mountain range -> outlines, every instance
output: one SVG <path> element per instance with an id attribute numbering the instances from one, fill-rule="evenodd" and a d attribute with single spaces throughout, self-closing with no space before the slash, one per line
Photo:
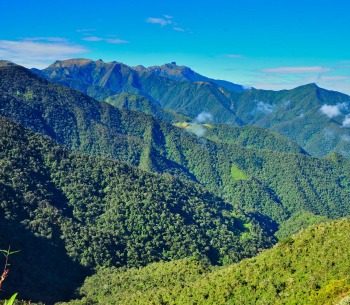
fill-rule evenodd
<path id="1" fill-rule="evenodd" d="M 221 87 L 231 90 L 235 91 L 240 92 L 247 90 L 244 86 L 236 84 L 223 80 L 218 80 L 206 77 L 197 73 L 188 67 L 184 66 L 177 66 L 175 61 L 171 63 L 165 64 L 161 66 L 153 66 L 145 68 L 141 65 L 132 68 L 140 73 L 148 73 L 156 75 L 165 77 L 176 81 L 191 82 L 202 82 L 213 83 Z"/>
<path id="2" fill-rule="evenodd" d="M 178 66 L 174 63 L 146 68 L 139 66 L 133 68 L 118 62 L 105 63 L 101 60 L 97 61 L 82 59 L 73 59 L 65 61 L 58 61 L 45 69 L 32 71 L 53 82 L 68 86 L 87 94 L 99 100 L 119 100 L 118 95 L 125 92 L 142 96 L 155 106 L 173 110 L 194 119 L 202 112 L 210 113 L 210 121 L 241 126 L 252 125 L 270 129 L 288 137 L 297 143 L 311 155 L 322 157 L 333 151 L 340 153 L 346 157 L 350 157 L 349 113 L 350 97 L 344 94 L 323 89 L 314 84 L 309 84 L 290 90 L 275 91 L 251 89 L 246 90 L 231 83 L 227 84 L 203 77 L 186 67 Z M 131 109 L 135 109 L 134 104 L 130 104 Z M 139 106 L 139 110 L 146 109 Z"/>
<path id="3" fill-rule="evenodd" d="M 235 141 L 211 140 L 201 137 L 191 130 L 197 127 L 192 125 L 189 131 L 172 125 L 141 113 L 118 109 L 106 103 L 100 102 L 69 88 L 52 84 L 21 67 L 8 67 L 0 69 L 2 99 L 1 114 L 14 120 L 35 131 L 51 137 L 58 142 L 80 152 L 111 157 L 138 167 L 146 171 L 171 174 L 183 179 L 188 179 L 201 184 L 231 203 L 261 212 L 280 223 L 283 218 L 302 207 L 315 213 L 334 217 L 346 214 L 348 207 L 343 205 L 348 197 L 347 181 L 346 161 L 339 157 L 339 163 L 333 163 L 332 158 L 318 159 L 308 156 L 301 148 L 279 135 L 270 133 L 270 142 L 264 150 L 265 137 L 258 138 L 255 149 L 251 144 L 246 147 L 239 145 Z M 246 179 L 235 179 L 235 174 L 238 170 L 245 174 Z M 255 192 L 260 193 L 259 208 L 254 208 L 256 204 Z M 249 143 L 249 131 L 241 142 Z M 249 127 L 253 129 L 251 138 L 256 137 L 256 127 Z M 327 207 L 343 206 L 340 210 Z M 286 196 L 286 189 L 294 195 Z M 248 192 L 252 188 L 256 191 Z"/>
<path id="4" fill-rule="evenodd" d="M 21 249 L 21 253 L 13 256 L 13 269 L 5 287 L 7 291 L 19 290 L 21 298 L 49 304 L 72 299 L 74 291 L 87 276 L 98 271 L 116 277 L 144 276 L 142 272 L 155 276 L 162 270 L 184 269 L 183 278 L 203 287 L 196 300 L 208 299 L 213 304 L 234 302 L 226 271 L 215 271 L 218 265 L 229 271 L 251 269 L 240 260 L 258 255 L 257 261 L 270 256 L 261 252 L 279 241 L 284 253 L 293 253 L 291 235 L 308 226 L 350 215 L 350 171 L 347 120 L 349 96 L 322 89 L 313 84 L 302 86 L 292 90 L 272 91 L 243 88 L 206 78 L 185 67 L 179 67 L 174 63 L 158 67 L 131 67 L 115 62 L 110 63 L 81 59 L 65 61 L 57 61 L 45 70 L 30 70 L 6 61 L 0 61 L 0 203 L 1 231 L 0 246 L 11 244 L 11 248 Z M 92 304 L 115 304 L 109 300 L 89 295 L 104 289 L 97 284 L 94 289 L 87 287 L 102 275 L 97 273 L 82 286 L 82 294 Z M 340 221 L 310 232 L 329 231 L 329 238 L 336 240 L 335 234 L 348 224 Z M 217 286 L 223 273 L 223 295 L 210 292 L 213 288 L 203 284 L 200 275 L 213 277 L 212 284 Z M 305 290 L 316 300 L 331 283 L 326 281 Z M 274 285 L 272 294 L 288 293 L 293 285 L 283 281 Z M 186 304 L 190 304 L 188 297 L 197 293 L 186 288 L 180 298 Z M 258 296 L 238 290 L 248 305 Z M 266 281 L 273 270 L 261 268 L 267 274 L 254 281 Z M 346 282 L 343 274 L 336 270 L 336 276 L 328 278 Z M 188 287 L 179 278 L 174 286 Z M 156 303 L 166 299 L 160 291 Z M 277 255 L 271 249 L 271 261 L 277 260 Z M 143 293 L 150 299 L 153 292 L 148 290 Z M 132 267 L 142 267 L 140 276 Z M 322 234 L 322 244 L 330 242 Z M 163 290 L 173 296 L 179 292 Z M 134 289 L 125 282 L 126 291 Z M 247 286 L 258 289 L 255 282 Z M 296 261 L 294 256 L 284 260 Z"/>

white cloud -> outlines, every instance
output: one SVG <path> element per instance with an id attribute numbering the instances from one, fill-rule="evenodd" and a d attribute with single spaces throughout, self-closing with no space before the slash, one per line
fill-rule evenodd
<path id="1" fill-rule="evenodd" d="M 350 140 L 350 136 L 345 134 L 344 134 L 342 135 L 341 136 L 341 140 L 345 142 L 348 142 L 349 144 Z"/>
<path id="2" fill-rule="evenodd" d="M 264 114 L 269 114 L 273 112 L 275 109 L 275 105 L 270 105 L 272 104 L 261 102 L 263 101 L 259 101 L 257 102 L 256 111 L 266 113 Z"/>
<path id="3" fill-rule="evenodd" d="M 325 89 L 342 92 L 350 95 L 350 76 L 343 79 L 335 79 L 331 80 L 326 78 L 323 76 L 314 75 L 316 76 L 311 76 L 308 74 L 299 75 L 293 74 L 261 74 L 257 76 L 255 74 L 248 82 L 255 88 L 270 90 L 278 90 L 293 89 L 299 86 L 312 83 L 317 83 L 318 86 Z"/>
<path id="4" fill-rule="evenodd" d="M 322 73 L 331 71 L 331 69 L 329 68 L 324 67 L 320 66 L 301 66 L 297 67 L 289 66 L 284 66 L 280 67 L 262 69 L 261 71 L 266 73 L 270 73 L 289 74 L 303 74 L 318 73 Z"/>
<path id="5" fill-rule="evenodd" d="M 211 122 L 213 119 L 213 117 L 211 113 L 204 111 L 203 111 L 195 118 L 195 122 L 199 124 L 201 124 L 207 122 Z"/>
<path id="6" fill-rule="evenodd" d="M 284 100 L 283 99 L 282 104 L 285 108 L 287 108 L 291 105 L 291 101 L 289 100 Z"/>
<path id="7" fill-rule="evenodd" d="M 174 31 L 183 32 L 187 32 L 188 30 L 187 28 L 187 30 L 182 27 L 179 26 L 178 23 L 173 20 L 173 16 L 167 15 L 166 14 L 161 17 L 162 18 L 151 17 L 147 18 L 146 21 L 148 23 L 161 25 L 161 27 L 164 27 L 169 25 L 173 25 L 173 29 Z"/>
<path id="8" fill-rule="evenodd" d="M 201 125 L 195 123 L 191 123 L 190 122 L 188 131 L 195 134 L 195 135 L 199 137 L 203 137 L 204 136 L 206 131 L 205 127 L 204 127 Z"/>
<path id="9" fill-rule="evenodd" d="M 22 39 L 25 41 L 38 41 L 55 42 L 67 42 L 67 40 L 66 38 L 58 37 L 29 37 Z"/>
<path id="10" fill-rule="evenodd" d="M 42 68 L 46 67 L 54 61 L 58 59 L 65 59 L 90 52 L 89 50 L 82 46 L 70 43 L 63 39 L 60 41 L 54 41 L 49 37 L 47 38 L 42 37 L 33 40 L 29 38 L 18 41 L 0 40 L 0 58 L 6 59 L 23 66 L 30 67 Z"/>
<path id="11" fill-rule="evenodd" d="M 186 30 L 182 28 L 178 27 L 176 27 L 172 28 L 176 31 L 185 32 Z"/>
<path id="12" fill-rule="evenodd" d="M 96 29 L 80 29 L 76 30 L 76 32 L 81 33 L 85 33 L 89 32 L 96 31 Z"/>
<path id="13" fill-rule="evenodd" d="M 324 114 L 328 117 L 331 118 L 341 115 L 341 113 L 338 107 L 337 106 L 329 105 L 323 105 L 320 110 Z"/>
<path id="14" fill-rule="evenodd" d="M 348 80 L 350 77 L 348 76 L 339 76 L 341 75 L 335 76 L 327 76 L 321 75 L 319 79 L 319 81 L 339 81 Z"/>
<path id="15" fill-rule="evenodd" d="M 90 36 L 82 38 L 82 40 L 87 41 L 93 42 L 105 40 L 103 38 L 95 36 Z"/>
<path id="16" fill-rule="evenodd" d="M 213 117 L 211 113 L 204 111 L 203 111 L 199 114 L 198 114 L 193 123 L 189 123 L 189 127 L 188 131 L 195 134 L 195 135 L 199 137 L 203 137 L 206 131 L 206 128 L 200 124 L 202 124 L 207 122 L 211 122 L 213 119 Z"/>
<path id="17" fill-rule="evenodd" d="M 106 39 L 106 42 L 113 44 L 123 44 L 130 43 L 130 41 L 119 39 Z"/>
<path id="18" fill-rule="evenodd" d="M 238 54 L 226 54 L 227 57 L 237 59 L 242 58 L 245 56 Z"/>
<path id="19" fill-rule="evenodd" d="M 322 105 L 320 109 L 323 114 L 330 118 L 336 117 L 343 114 L 342 113 L 341 110 L 347 110 L 349 106 L 348 103 L 339 103 L 335 105 L 328 105 L 326 104 Z"/>
<path id="20" fill-rule="evenodd" d="M 345 118 L 342 124 L 343 126 L 344 127 L 349 128 L 350 126 L 350 114 L 348 114 Z"/>
<path id="21" fill-rule="evenodd" d="M 173 23 L 173 21 L 169 19 L 161 18 L 156 18 L 150 17 L 145 20 L 149 23 L 155 24 L 159 24 L 163 27 L 165 26 Z"/>
<path id="22" fill-rule="evenodd" d="M 130 43 L 130 41 L 120 39 L 116 38 L 108 38 L 108 39 L 96 36 L 90 36 L 82 38 L 82 40 L 92 42 L 97 42 L 102 41 L 113 44 L 123 44 Z"/>
<path id="23" fill-rule="evenodd" d="M 337 63 L 326 65 L 312 65 L 294 66 L 289 64 L 273 67 L 266 67 L 251 72 L 249 76 L 250 80 L 246 81 L 254 87 L 260 89 L 275 90 L 292 89 L 305 84 L 316 83 L 319 87 L 331 90 L 342 92 L 350 95 L 350 85 L 349 62 L 343 61 Z"/>

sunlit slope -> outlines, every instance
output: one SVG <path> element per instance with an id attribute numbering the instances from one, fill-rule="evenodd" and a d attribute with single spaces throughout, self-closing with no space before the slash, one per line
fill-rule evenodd
<path id="1" fill-rule="evenodd" d="M 349 220 L 343 220 L 311 227 L 297 235 L 281 242 L 273 248 L 262 253 L 256 257 L 223 268 L 210 270 L 209 267 L 195 261 L 187 260 L 153 264 L 141 269 L 120 270 L 116 269 L 102 270 L 86 280 L 81 290 L 83 300 L 69 303 L 72 304 L 200 304 L 272 304 L 303 304 L 308 305 L 347 304 L 346 300 L 350 300 L 350 263 L 349 235 L 350 225 Z"/>

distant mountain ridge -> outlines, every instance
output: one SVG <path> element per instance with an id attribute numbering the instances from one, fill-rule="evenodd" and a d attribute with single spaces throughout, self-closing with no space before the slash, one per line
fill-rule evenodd
<path id="1" fill-rule="evenodd" d="M 146 68 L 140 65 L 132 68 L 141 73 L 145 73 L 146 72 L 165 77 L 177 81 L 202 82 L 213 83 L 221 87 L 238 92 L 242 92 L 248 90 L 244 86 L 236 84 L 223 80 L 219 80 L 206 77 L 197 73 L 190 68 L 185 66 L 178 66 L 175 61 L 171 63 L 168 63 L 161 66 L 152 66 Z"/>
<path id="2" fill-rule="evenodd" d="M 348 158 L 350 157 L 350 129 L 344 123 L 350 112 L 350 97 L 345 94 L 320 88 L 315 84 L 307 84 L 291 90 L 274 91 L 268 90 L 250 90 L 239 95 L 235 93 L 228 93 L 230 99 L 234 101 L 232 105 L 233 109 L 238 117 L 247 125 L 253 125 L 270 129 L 288 137 L 295 141 L 309 153 L 316 156 L 321 157 L 332 151 L 340 153 Z"/>
<path id="3" fill-rule="evenodd" d="M 49 136 L 60 143 L 74 150 L 95 155 L 109 156 L 147 171 L 174 175 L 182 179 L 192 180 L 203 185 L 213 193 L 236 206 L 253 213 L 258 212 L 275 224 L 270 226 L 272 230 L 277 230 L 276 225 L 285 221 L 289 215 L 301 210 L 306 210 L 318 215 L 322 215 L 334 218 L 350 214 L 350 208 L 347 204 L 349 185 L 348 161 L 335 154 L 324 160 L 310 157 L 294 143 L 268 132 L 259 137 L 259 132 L 254 130 L 238 131 L 220 128 L 207 133 L 210 140 L 193 132 L 198 125 L 190 125 L 191 129 L 185 131 L 146 114 L 116 108 L 106 103 L 97 101 L 78 91 L 52 83 L 35 75 L 23 67 L 0 67 L 1 114 L 35 131 Z M 221 134 L 221 130 L 230 135 L 228 138 Z M 232 140 L 235 136 L 237 144 Z"/>
<path id="4" fill-rule="evenodd" d="M 17 65 L 16 64 L 10 61 L 4 60 L 0 60 L 0 67 L 13 66 Z"/>
<path id="5" fill-rule="evenodd" d="M 50 79 L 50 80 L 75 89 L 87 94 L 95 98 L 102 100 L 112 95 L 126 91 L 127 92 L 135 94 L 147 95 L 143 92 L 140 91 L 140 86 L 137 72 L 127 65 L 117 62 L 104 63 L 102 60 L 94 61 L 87 59 L 70 59 L 72 60 L 57 61 L 44 70 L 32 69 L 32 71 L 41 76 Z"/>
<path id="6" fill-rule="evenodd" d="M 101 60 L 94 61 L 87 59 L 72 59 L 63 61 L 57 61 L 44 70 L 32 69 L 35 73 L 58 80 L 58 79 L 66 77 L 71 87 L 79 84 L 71 81 L 79 76 L 81 84 L 89 84 L 110 89 L 115 93 L 119 93 L 126 90 L 140 89 L 141 85 L 137 78 L 152 75 L 164 77 L 175 81 L 198 82 L 204 82 L 216 84 L 230 90 L 241 92 L 246 90 L 242 85 L 238 85 L 224 80 L 217 80 L 203 76 L 195 72 L 188 67 L 184 66 L 177 66 L 176 63 L 171 63 L 160 66 L 154 66 L 146 68 L 142 66 L 131 67 L 122 63 L 114 61 L 106 63 Z M 79 68 L 84 68 L 84 73 L 78 70 Z M 129 93 L 134 93 L 129 91 Z"/>
<path id="7" fill-rule="evenodd" d="M 73 292 L 88 274 L 97 271 L 97 275 L 87 279 L 81 290 L 82 300 L 75 300 L 73 304 L 227 304 L 323 304 L 332 305 L 341 300 L 350 301 L 349 262 L 348 242 L 350 222 L 346 220 L 315 226 L 294 237 L 289 237 L 309 225 L 350 215 L 350 161 L 334 151 L 321 158 L 311 156 L 295 142 L 277 132 L 259 126 L 283 130 L 309 146 L 326 129 L 329 137 L 346 136 L 349 110 L 348 96 L 322 89 L 313 84 L 279 92 L 252 89 L 241 93 L 232 91 L 208 82 L 177 81 L 151 73 L 139 73 L 122 64 L 97 62 L 82 59 L 69 61 L 64 65 L 57 61 L 50 72 L 51 77 L 57 76 L 57 83 L 13 63 L 0 60 L 0 250 L 8 246 L 22 251 L 11 257 L 11 271 L 0 297 L 7 298 L 16 290 L 21 298 L 50 305 L 73 298 Z M 105 101 L 98 101 L 85 93 L 101 97 L 106 96 Z M 275 244 L 278 238 L 281 242 L 269 251 L 262 251 Z M 226 116 L 233 120 L 219 124 Z M 6 258 L 0 256 L 0 267 Z M 255 255 L 264 252 L 254 258 L 241 260 Z"/>
<path id="8" fill-rule="evenodd" d="M 295 271 L 300 268 L 301 276 L 313 290 L 334 288 L 324 275 L 312 274 L 318 283 L 304 277 L 305 263 L 291 265 L 287 255 L 296 241 L 290 238 L 281 242 L 283 253 L 278 252 L 270 263 L 263 258 L 261 268 L 251 267 L 246 278 L 242 277 L 243 268 L 235 274 L 237 265 L 211 272 L 213 281 L 208 281 L 199 264 L 209 271 L 208 263 L 227 265 L 253 255 L 272 245 L 279 238 L 285 238 L 309 225 L 350 215 L 350 161 L 334 151 L 322 159 L 311 156 L 296 143 L 280 134 L 257 126 L 235 126 L 246 125 L 271 124 L 270 128 L 291 122 L 297 136 L 300 131 L 310 138 L 320 126 L 340 126 L 346 132 L 343 121 L 347 115 L 347 96 L 321 89 L 313 84 L 280 92 L 252 90 L 241 93 L 228 90 L 211 83 L 176 81 L 152 74 L 137 75 L 119 63 L 108 65 L 87 60 L 75 61 L 49 71 L 54 76 L 57 70 L 58 79 L 97 95 L 106 94 L 108 102 L 98 101 L 85 93 L 52 82 L 23 67 L 6 62 L 0 68 L 0 245 L 9 244 L 22 251 L 14 261 L 14 278 L 6 282 L 12 290 L 17 289 L 28 299 L 46 302 L 50 305 L 55 301 L 69 299 L 88 268 L 91 272 L 96 267 L 139 267 L 155 261 L 165 261 L 188 257 L 183 261 L 190 279 L 193 269 L 201 277 L 189 295 L 176 292 L 175 296 L 185 297 L 184 304 L 190 304 L 193 295 L 202 304 L 208 301 L 217 304 L 227 297 L 238 303 L 236 287 L 254 304 L 259 295 L 253 294 L 267 291 L 266 301 L 273 296 L 279 299 L 287 286 L 294 287 Z M 154 276 L 167 281 L 170 277 L 159 274 L 156 268 L 166 266 L 165 274 L 177 266 L 176 279 L 183 262 L 168 263 L 159 262 L 145 280 Z M 291 275 L 281 281 L 280 275 L 272 282 L 269 270 L 276 266 L 276 262 L 286 266 Z M 328 231 L 321 226 L 322 239 L 314 241 L 314 230 L 308 238 L 317 248 Z M 140 92 L 150 96 L 132 94 L 122 90 L 130 86 L 136 90 L 136 84 L 140 85 Z M 235 118 L 237 123 L 217 124 L 225 115 Z M 332 260 L 322 260 L 322 270 L 333 270 Z M 130 293 L 128 270 L 121 283 Z M 302 241 L 302 249 L 308 261 L 308 242 Z M 296 247 L 292 261 L 298 263 L 300 250 Z M 343 249 L 335 243 L 331 246 L 336 254 Z M 203 103 L 214 111 L 203 113 Z M 236 280 L 234 287 L 230 284 L 232 275 Z M 114 304 L 102 298 L 101 304 Z M 295 116 L 307 120 L 294 122 Z M 193 257 L 200 259 L 201 263 L 193 263 Z M 188 117 L 182 113 L 199 114 L 199 115 Z M 137 269 L 131 269 L 140 281 Z M 138 289 L 144 284 L 134 281 Z M 341 232 L 342 242 L 348 242 Z M 320 266 L 313 256 L 311 261 Z M 119 85 L 121 92 L 114 94 Z M 349 260 L 339 259 L 347 265 Z M 281 276 L 286 273 L 283 266 Z M 56 142 L 69 148 L 60 147 Z M 269 254 L 261 255 L 268 259 Z"/>
<path id="9" fill-rule="evenodd" d="M 186 67 L 178 66 L 174 63 L 146 68 L 141 66 L 132 68 L 121 63 L 114 62 L 108 63 L 83 59 L 73 59 L 65 61 L 58 61 L 46 69 L 33 71 L 49 80 L 81 91 L 99 100 L 105 100 L 114 95 L 125 92 L 142 96 L 157 106 L 173 110 L 194 119 L 203 111 L 210 113 L 214 123 L 227 123 L 240 126 L 253 125 L 270 129 L 288 137 L 297 142 L 301 147 L 314 156 L 323 157 L 334 150 L 350 159 L 350 96 L 341 93 L 320 88 L 315 84 L 304 85 L 291 90 L 285 90 L 277 91 L 252 89 L 239 92 L 227 89 L 221 84 L 198 74 Z"/>

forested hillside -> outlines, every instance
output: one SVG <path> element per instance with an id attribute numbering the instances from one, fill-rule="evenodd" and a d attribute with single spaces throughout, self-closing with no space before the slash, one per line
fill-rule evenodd
<path id="1" fill-rule="evenodd" d="M 200 262 L 188 259 L 165 263 L 155 263 L 143 268 L 126 270 L 116 269 L 102 269 L 95 275 L 86 280 L 80 291 L 83 297 L 81 301 L 75 301 L 68 303 L 73 305 L 88 304 L 160 304 L 249 304 L 253 305 L 262 304 L 276 305 L 280 304 L 319 305 L 348 304 L 350 296 L 349 262 L 350 258 L 349 239 L 350 223 L 348 219 L 314 226 L 278 244 L 272 249 L 267 250 L 254 258 L 245 260 L 227 267 L 212 268 Z"/>
<path id="2" fill-rule="evenodd" d="M 311 156 L 296 143 L 276 132 L 253 126 L 238 127 L 231 124 L 215 124 L 212 113 L 203 112 L 194 119 L 165 108 L 150 96 L 139 96 L 112 90 L 121 79 L 113 74 L 119 66 L 120 77 L 130 72 L 122 87 L 138 77 L 129 67 L 113 64 L 107 72 L 105 64 L 82 60 L 78 66 L 74 60 L 69 63 L 78 75 L 81 65 L 98 65 L 101 73 L 96 79 L 108 72 L 110 76 L 86 91 L 105 94 L 108 103 L 100 102 L 76 90 L 50 82 L 19 66 L 6 62 L 0 64 L 0 239 L 0 249 L 10 248 L 22 251 L 11 257 L 11 272 L 4 285 L 4 297 L 19 290 L 19 298 L 50 303 L 72 299 L 74 291 L 87 276 L 99 270 L 97 274 L 86 281 L 81 291 L 89 304 L 130 304 L 125 301 L 141 302 L 146 299 L 156 303 L 182 304 L 235 304 L 243 299 L 247 305 L 259 301 L 274 304 L 289 304 L 289 296 L 301 301 L 306 295 L 310 303 L 340 297 L 349 290 L 344 264 L 337 261 L 337 245 L 325 238 L 329 236 L 335 241 L 345 234 L 340 227 L 349 227 L 348 221 L 320 225 L 291 240 L 290 235 L 310 225 L 350 215 L 350 162 L 340 154 L 333 152 L 321 159 Z M 216 84 L 181 81 L 181 89 L 174 80 L 151 73 L 143 76 L 142 85 L 153 89 L 151 79 L 158 78 L 189 97 L 208 98 L 207 103 L 212 104 L 210 97 L 219 95 Z M 320 113 L 320 101 L 328 103 L 329 93 L 312 85 L 283 93 L 305 97 L 311 108 Z M 292 107 L 293 101 L 286 103 L 276 93 L 251 90 L 241 93 L 220 89 L 227 99 L 252 95 L 274 99 L 275 109 Z M 308 278 L 290 276 L 286 279 L 283 274 L 303 274 L 301 264 L 311 270 L 317 260 L 317 253 L 329 253 L 334 260 L 319 261 L 325 272 L 334 266 L 334 273 L 311 273 Z M 259 253 L 276 242 L 277 238 L 286 240 L 276 247 L 252 260 L 235 263 Z M 246 117 L 257 125 L 267 124 L 267 116 Z M 345 103 L 346 96 L 338 94 L 334 104 Z M 310 109 L 310 126 L 316 127 L 317 120 Z M 318 91 L 317 100 L 309 97 L 310 89 Z M 176 99 L 180 108 L 187 104 L 186 99 Z M 83 85 L 72 77 L 67 85 Z M 298 240 L 307 239 L 302 249 L 298 249 Z M 237 113 L 244 110 L 231 106 L 229 111 Z M 271 123 L 280 120 L 271 111 Z M 117 290 L 113 290 L 102 279 L 110 281 Z M 206 88 L 199 96 L 196 90 L 202 86 Z M 234 265 L 217 269 L 212 265 Z M 330 242 L 333 250 L 323 250 Z M 307 249 L 314 253 L 310 262 Z M 105 283 L 92 288 L 92 282 Z M 166 99 L 167 92 L 157 92 Z M 247 99 L 246 107 L 254 107 Z M 199 110 L 193 98 L 193 108 Z M 344 116 L 347 108 L 340 108 Z M 346 262 L 348 257 L 338 256 Z"/>
<path id="3" fill-rule="evenodd" d="M 74 290 L 84 277 L 98 266 L 135 267 L 158 261 L 165 261 L 188 257 L 194 257 L 204 262 L 214 264 L 226 264 L 254 255 L 263 249 L 272 245 L 275 239 L 269 226 L 255 217 L 234 208 L 199 185 L 191 182 L 182 182 L 168 175 L 158 175 L 150 174 L 111 159 L 78 154 L 58 146 L 50 139 L 34 133 L 7 119 L 0 117 L 0 224 L 1 228 L 0 247 L 6 249 L 8 245 L 21 252 L 11 257 L 11 272 L 4 285 L 5 293 L 19 292 L 19 297 L 51 304 L 55 301 L 71 298 Z M 1 257 L 2 266 L 5 260 Z"/>
<path id="4" fill-rule="evenodd" d="M 150 115 L 163 121 L 170 123 L 176 123 L 186 121 L 190 122 L 192 119 L 173 110 L 166 109 L 142 96 L 130 94 L 126 92 L 122 92 L 124 93 L 114 95 L 107 98 L 105 101 L 110 104 L 118 108 L 137 111 L 145 113 Z"/>
<path id="5" fill-rule="evenodd" d="M 348 127 L 344 122 L 349 111 L 350 101 L 350 96 L 341 93 L 320 88 L 315 84 L 309 84 L 290 90 L 275 91 L 265 90 L 250 90 L 239 95 L 235 93 L 226 91 L 230 99 L 234 101 L 232 104 L 233 110 L 236 114 L 245 124 L 257 126 L 270 129 L 288 137 L 295 141 L 311 154 L 321 157 L 332 151 L 335 151 L 349 157 L 350 148 L 348 138 L 350 134 Z"/>
<path id="6" fill-rule="evenodd" d="M 306 154 L 306 152 L 298 145 L 287 137 L 282 136 L 276 132 L 272 132 L 267 129 L 251 126 L 238 127 L 228 124 L 217 124 L 207 123 L 201 124 L 194 122 L 182 122 L 174 124 L 174 125 L 185 129 L 192 133 L 201 135 L 205 138 L 216 142 L 220 142 L 238 145 L 244 147 L 259 150 L 263 149 L 281 152 Z"/>
<path id="7" fill-rule="evenodd" d="M 47 135 L 74 150 L 91 154 L 109 156 L 151 172 L 166 173 L 198 182 L 234 206 L 248 212 L 259 213 L 275 222 L 275 226 L 282 223 L 293 213 L 303 210 L 333 218 L 345 216 L 350 213 L 349 201 L 350 183 L 349 161 L 336 154 L 322 160 L 308 156 L 301 149 L 287 141 L 270 141 L 273 150 L 273 143 L 278 143 L 279 151 L 267 150 L 265 135 L 255 141 L 254 147 L 263 149 L 245 148 L 226 140 L 214 141 L 198 136 L 191 130 L 176 127 L 138 112 L 117 109 L 106 103 L 98 102 L 81 93 L 68 88 L 52 84 L 21 67 L 2 67 L 0 73 L 1 113 L 6 116 L 34 130 Z"/>
<path id="8" fill-rule="evenodd" d="M 210 113 L 214 123 L 227 123 L 240 126 L 251 125 L 267 128 L 289 137 L 309 153 L 315 156 L 324 157 L 330 152 L 337 152 L 349 158 L 350 144 L 349 126 L 346 120 L 349 114 L 350 96 L 341 93 L 322 89 L 313 84 L 304 85 L 291 90 L 276 91 L 251 89 L 245 90 L 233 87 L 231 83 L 220 82 L 200 76 L 187 67 L 179 67 L 173 64 L 156 67 L 144 68 L 139 66 L 134 68 L 115 62 L 107 63 L 83 59 L 73 59 L 65 61 L 58 61 L 43 70 L 34 70 L 40 75 L 54 82 L 72 87 L 100 100 L 104 100 L 111 96 L 125 92 L 141 95 L 156 105 L 179 112 L 194 119 L 203 111 Z"/>

